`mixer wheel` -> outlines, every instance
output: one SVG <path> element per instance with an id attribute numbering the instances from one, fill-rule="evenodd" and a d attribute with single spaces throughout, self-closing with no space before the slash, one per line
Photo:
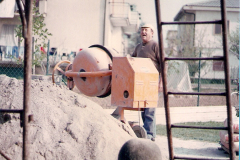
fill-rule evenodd
<path id="1" fill-rule="evenodd" d="M 133 126 L 132 128 L 134 132 L 138 138 L 147 138 L 147 133 L 145 129 L 141 126 L 137 125 Z"/>

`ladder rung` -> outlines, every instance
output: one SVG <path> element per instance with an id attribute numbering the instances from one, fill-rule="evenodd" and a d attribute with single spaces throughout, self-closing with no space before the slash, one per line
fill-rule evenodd
<path id="1" fill-rule="evenodd" d="M 0 113 L 22 113 L 24 111 L 22 110 L 15 110 L 11 109 L 13 110 L 7 109 L 0 109 Z"/>
<path id="2" fill-rule="evenodd" d="M 218 93 L 211 93 L 197 92 L 168 92 L 168 94 L 181 95 L 199 95 L 214 96 L 225 96 L 226 94 L 226 92 Z"/>
<path id="3" fill-rule="evenodd" d="M 218 20 L 214 21 L 188 21 L 182 22 L 178 21 L 172 22 L 161 22 L 161 25 L 176 25 L 191 24 L 220 24 L 223 22 L 221 20 Z"/>
<path id="4" fill-rule="evenodd" d="M 165 60 L 224 60 L 224 57 L 200 57 L 202 58 L 193 57 L 189 58 L 191 57 L 166 57 Z"/>
<path id="5" fill-rule="evenodd" d="M 216 159 L 217 158 L 213 158 L 211 157 L 212 158 L 198 157 L 200 158 L 194 157 L 190 157 L 178 156 L 174 156 L 174 159 L 183 159 L 196 160 L 231 160 L 228 158 L 218 158 Z"/>
<path id="6" fill-rule="evenodd" d="M 221 130 L 228 130 L 228 127 L 213 127 L 199 126 L 194 126 L 180 125 L 171 125 L 171 128 L 183 128 L 198 129 L 206 129 Z"/>

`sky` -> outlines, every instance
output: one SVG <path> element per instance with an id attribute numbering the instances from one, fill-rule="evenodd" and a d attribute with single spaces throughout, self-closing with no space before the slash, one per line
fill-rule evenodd
<path id="1" fill-rule="evenodd" d="M 136 4 L 136 9 L 140 14 L 141 12 L 142 22 L 152 24 L 155 28 L 156 32 L 154 34 L 154 40 L 158 40 L 157 33 L 156 15 L 155 8 L 155 0 L 129 0 L 130 3 L 135 4 Z M 174 18 L 183 6 L 183 5 L 191 3 L 194 3 L 206 1 L 208 0 L 158 0 L 160 1 L 161 13 L 161 17 L 162 21 L 169 22 L 174 21 Z M 175 25 L 165 27 L 168 29 L 164 30 L 163 34 L 164 40 L 166 37 L 167 30 L 172 29 L 178 29 L 176 28 L 177 26 Z"/>

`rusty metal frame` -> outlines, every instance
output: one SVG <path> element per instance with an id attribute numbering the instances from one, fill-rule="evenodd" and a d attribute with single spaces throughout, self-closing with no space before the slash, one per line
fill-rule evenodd
<path id="1" fill-rule="evenodd" d="M 194 57 L 190 58 L 186 57 L 166 57 L 165 60 L 224 60 L 224 57 L 220 57 L 222 56 L 218 57 L 201 57 L 203 58 Z"/>
<path id="2" fill-rule="evenodd" d="M 234 145 L 233 140 L 232 116 L 231 99 L 230 86 L 229 63 L 228 49 L 227 38 L 227 29 L 226 8 L 226 4 L 225 0 L 221 0 L 221 6 L 220 4 L 221 12 L 221 20 L 216 21 L 212 21 L 178 22 L 162 22 L 161 19 L 160 4 L 159 0 L 155 0 L 156 15 L 157 23 L 158 35 L 158 39 L 160 55 L 161 66 L 163 85 L 163 91 L 164 103 L 166 119 L 166 125 L 168 141 L 169 158 L 170 160 L 179 159 L 214 159 L 212 158 L 200 158 L 175 156 L 173 151 L 172 128 L 181 128 L 204 129 L 228 130 L 229 140 L 229 150 L 230 160 L 234 160 L 236 156 L 233 150 Z M 193 57 L 187 58 L 165 58 L 164 51 L 162 25 L 186 25 L 189 24 L 222 24 L 223 53 L 224 52 L 223 57 L 219 57 L 217 58 L 213 57 L 197 58 Z M 212 93 L 180 92 L 168 92 L 167 87 L 167 74 L 165 62 L 169 60 L 220 60 L 224 61 L 225 83 L 226 92 L 222 93 Z M 168 95 L 170 94 L 185 95 L 191 95 L 222 96 L 226 96 L 227 115 L 228 125 L 230 127 L 211 127 L 195 126 L 191 126 L 171 125 L 170 111 Z"/>
<path id="3" fill-rule="evenodd" d="M 29 114 L 30 112 L 30 99 L 31 93 L 30 95 L 31 84 L 31 80 L 32 60 L 32 18 L 33 12 L 32 14 L 33 4 L 33 0 L 25 0 L 25 4 L 22 6 L 20 3 L 21 0 L 16 0 L 17 5 L 19 9 L 19 12 L 22 25 L 22 33 L 24 40 L 24 78 L 23 109 L 21 110 L 12 110 L 0 109 L 0 113 L 19 113 L 20 115 L 20 126 L 23 127 L 23 139 L 22 160 L 26 160 L 30 159 L 30 151 L 29 132 L 29 121 L 30 123 L 32 119 L 33 121 L 33 116 Z M 6 156 L 3 152 L 0 152 L 1 155 L 6 159 L 10 159 L 10 158 Z"/>
<path id="4" fill-rule="evenodd" d="M 223 22 L 221 20 L 218 20 L 214 21 L 190 21 L 186 22 L 188 21 L 180 22 L 181 21 L 175 22 L 161 22 L 161 25 L 179 25 L 184 24 L 182 25 L 195 24 L 220 24 Z"/>

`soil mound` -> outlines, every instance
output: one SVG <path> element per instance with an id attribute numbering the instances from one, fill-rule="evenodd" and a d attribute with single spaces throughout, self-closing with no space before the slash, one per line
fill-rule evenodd
<path id="1" fill-rule="evenodd" d="M 43 159 L 72 159 L 70 160 L 79 159 L 117 159 L 118 153 L 123 144 L 130 139 L 136 137 L 129 125 L 125 125 L 111 116 L 104 112 L 103 108 L 99 105 L 84 97 L 76 93 L 69 90 L 66 87 L 54 85 L 49 81 L 36 79 L 31 82 L 30 111 L 34 118 L 34 120 L 30 125 L 30 159 L 38 160 Z M 22 129 L 20 126 L 20 114 L 0 114 L 0 150 L 11 159 L 17 160 L 22 158 Z M 0 75 L 0 109 L 23 109 L 23 81 L 8 77 L 4 75 Z M 4 159 L 1 155 L 0 159 Z"/>

